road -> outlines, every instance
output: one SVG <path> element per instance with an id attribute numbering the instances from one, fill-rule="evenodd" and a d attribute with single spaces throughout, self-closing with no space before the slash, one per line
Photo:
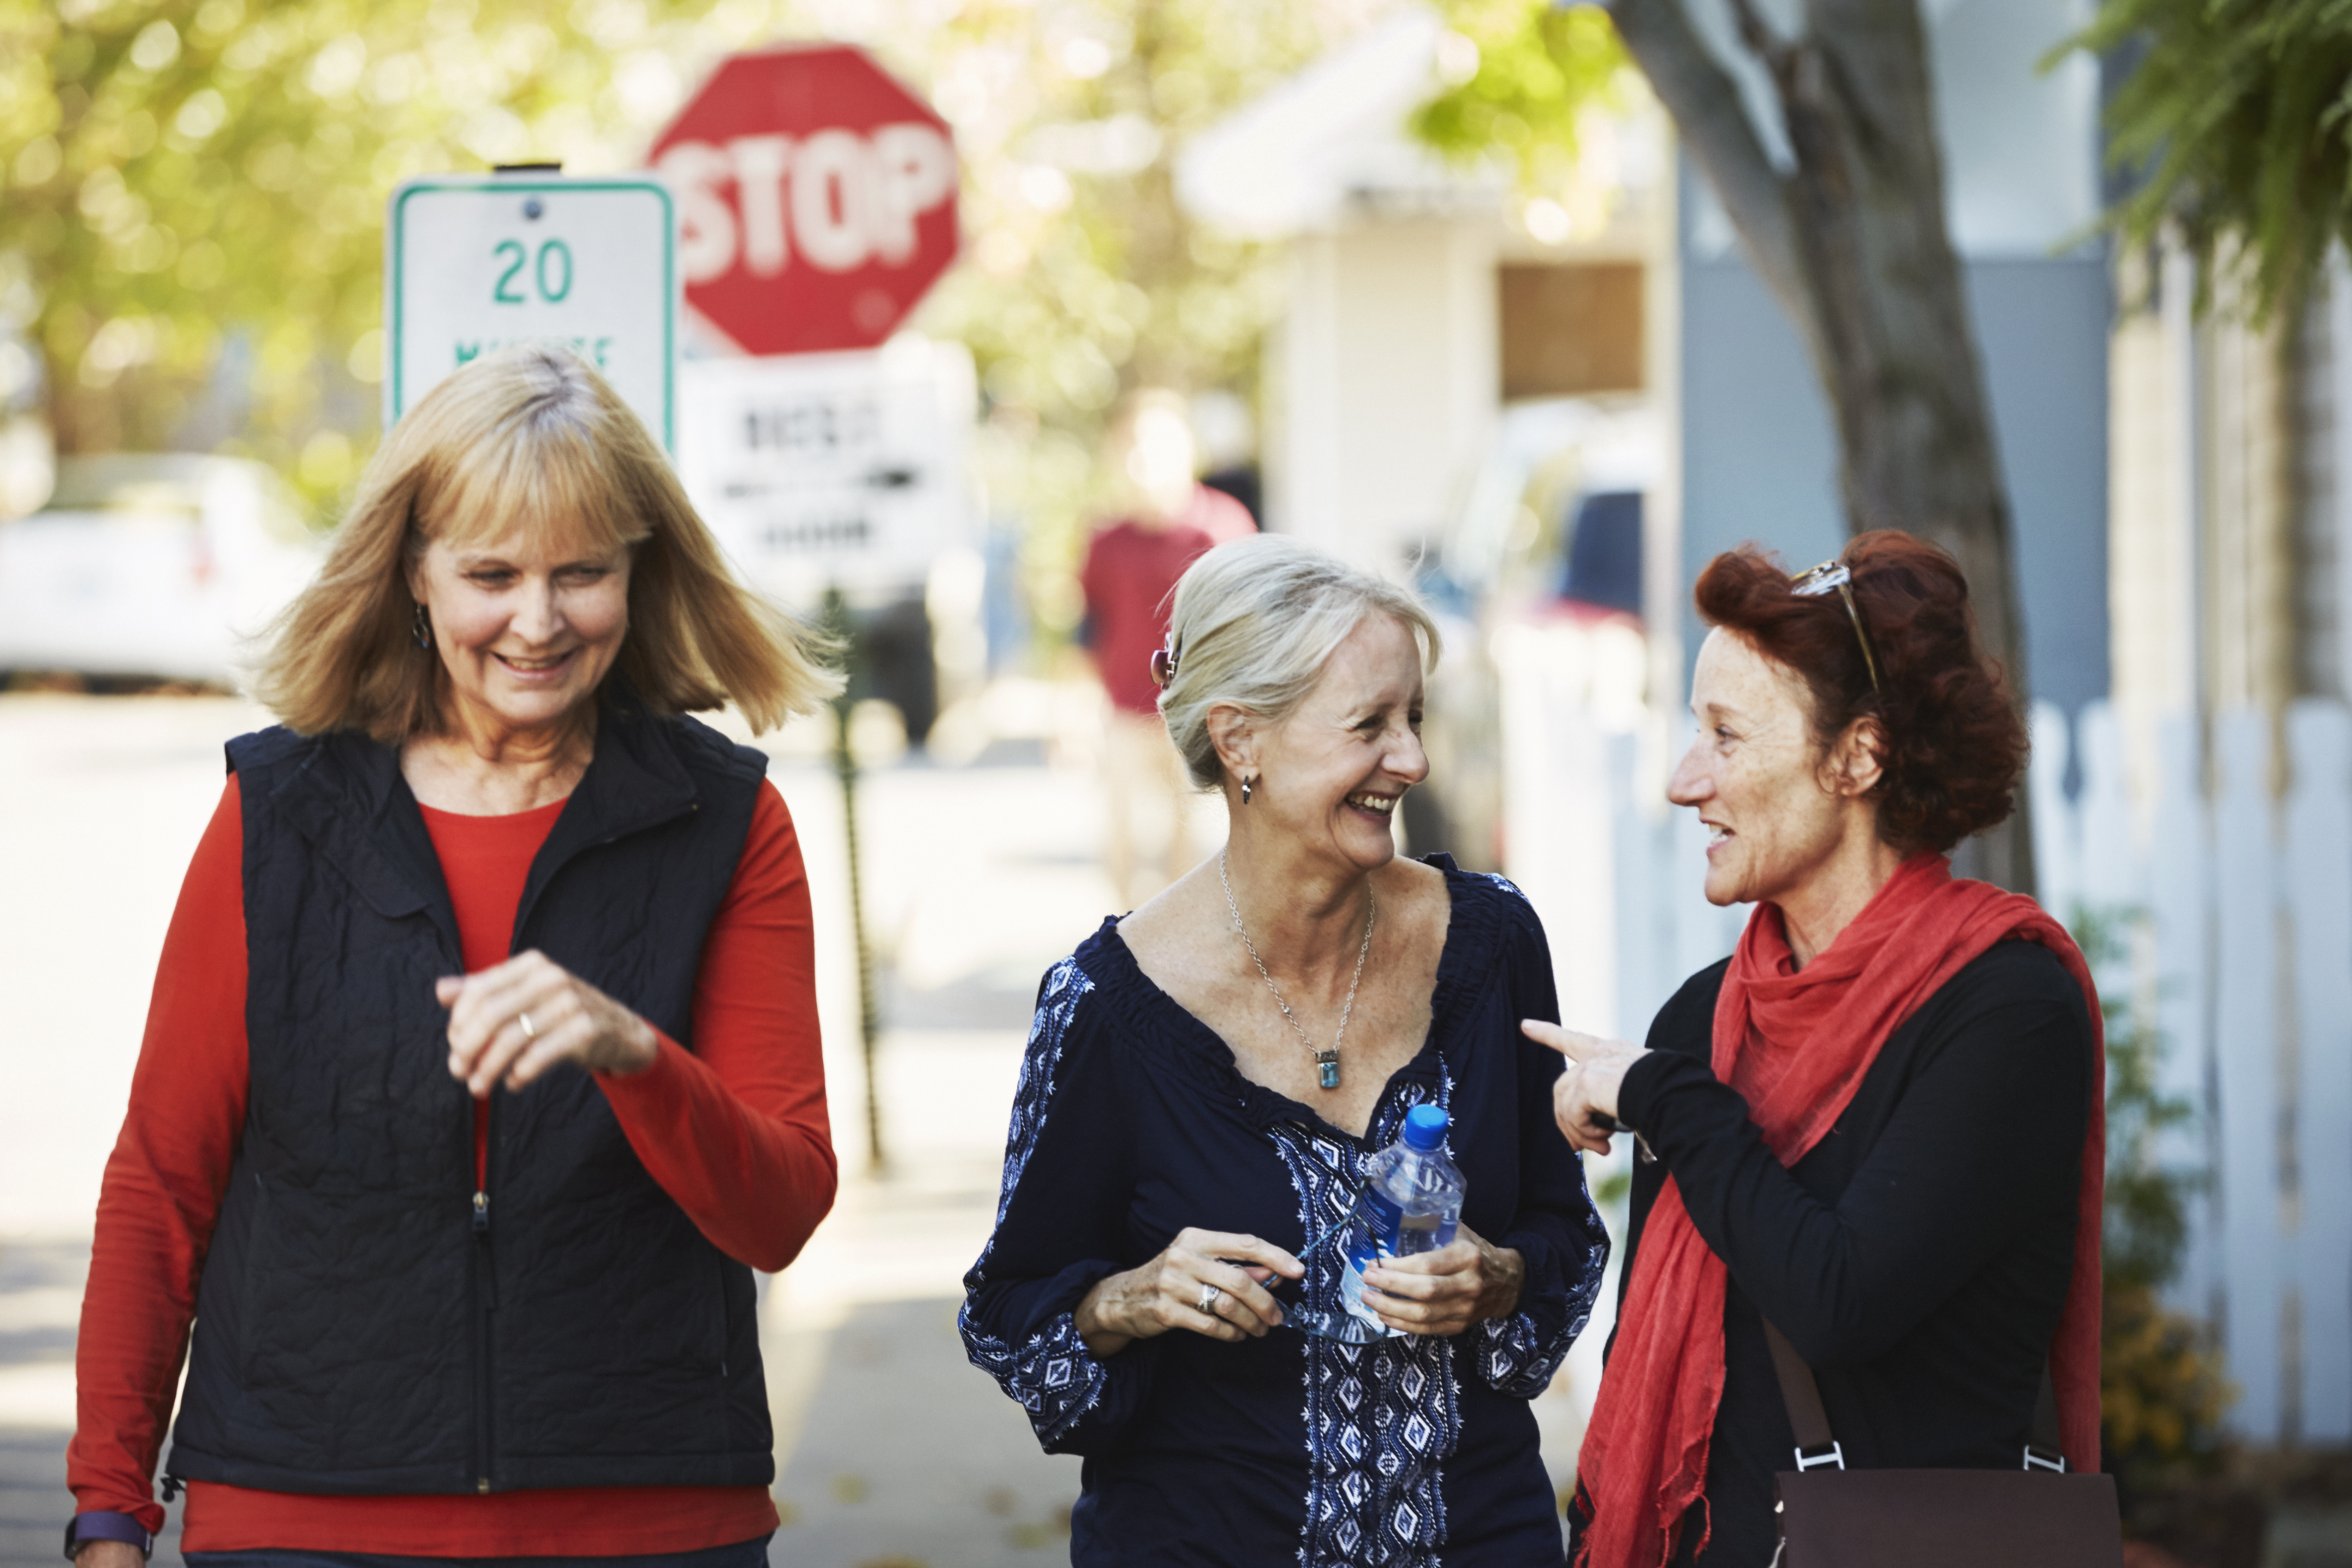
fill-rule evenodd
<path id="1" fill-rule="evenodd" d="M 1112 896 L 1093 858 L 1099 806 L 1085 772 L 1049 766 L 1034 737 L 997 741 L 966 767 L 903 763 L 867 773 L 860 802 L 865 885 L 888 1026 L 877 1049 L 885 1166 L 871 1167 L 839 791 L 807 726 L 773 742 L 773 776 L 799 824 L 818 912 L 820 997 L 835 1133 L 845 1177 L 838 1205 L 797 1263 L 766 1288 L 761 1327 L 779 1437 L 779 1531 L 771 1561 L 801 1568 L 1006 1568 L 1066 1561 L 1067 1511 L 1078 1490 L 1076 1460 L 1040 1455 L 1020 1411 L 965 1362 L 953 1325 L 961 1275 L 978 1253 L 992 1217 L 1002 1141 L 1036 978 L 1102 919 Z M 127 1096 L 157 954 L 184 868 L 222 788 L 221 742 L 268 721 L 256 708 L 227 699 L 3 695 L 0 699 L 0 986 L 10 1006 L 0 1047 L 0 1568 L 52 1561 L 69 1507 L 62 1450 L 72 1422 L 71 1349 L 99 1179 Z M 1579 1422 L 1570 1373 L 1538 1405 L 1555 1476 L 1564 1479 Z"/>

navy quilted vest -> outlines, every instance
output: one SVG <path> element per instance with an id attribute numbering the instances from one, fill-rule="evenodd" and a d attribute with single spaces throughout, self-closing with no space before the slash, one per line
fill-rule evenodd
<path id="1" fill-rule="evenodd" d="M 714 1247 L 642 1167 L 590 1074 L 562 1068 L 519 1094 L 493 1095 L 487 1184 L 476 1192 L 469 1097 L 447 1071 L 446 1018 L 432 983 L 463 969 L 451 901 L 423 819 L 391 748 L 349 733 L 304 737 L 276 728 L 229 743 L 243 800 L 250 1086 L 247 1122 L 200 1285 L 191 1365 L 169 1467 L 173 1477 L 311 1494 L 455 1493 L 550 1487 L 768 1484 L 774 1471 L 750 1270 Z M 513 934 L 515 952 L 536 948 L 691 1047 L 691 997 L 705 938 L 740 859 L 766 761 L 689 719 L 652 720 L 608 686 L 593 759 L 530 868 Z"/>

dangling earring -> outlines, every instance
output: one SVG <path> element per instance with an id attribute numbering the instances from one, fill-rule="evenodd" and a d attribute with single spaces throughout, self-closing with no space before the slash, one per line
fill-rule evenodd
<path id="1" fill-rule="evenodd" d="M 1242 781 L 1241 795 L 1242 803 L 1246 805 L 1250 803 L 1256 780 L 1253 777 L 1246 777 Z"/>
<path id="2" fill-rule="evenodd" d="M 418 602 L 415 606 L 413 621 L 413 637 L 416 647 L 424 650 L 432 650 L 434 644 L 431 624 L 425 606 Z"/>

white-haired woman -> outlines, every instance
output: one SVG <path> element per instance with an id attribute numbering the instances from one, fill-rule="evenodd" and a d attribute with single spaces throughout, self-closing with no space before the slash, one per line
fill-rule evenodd
<path id="1" fill-rule="evenodd" d="M 1169 646 L 1154 661 L 1170 734 L 1198 784 L 1222 793 L 1230 816 L 1226 847 L 1123 920 L 1112 919 L 1045 977 L 1013 1119 L 998 1227 L 966 1281 L 967 1351 L 1024 1405 L 1045 1449 L 1088 1457 L 1072 1531 L 1075 1563 L 1558 1563 L 1560 1524 L 1526 1401 L 1543 1389 L 1588 1316 L 1608 1247 L 1576 1160 L 1549 1131 L 1557 1058 L 1519 1037 L 1519 1018 L 1558 1016 L 1545 937 L 1525 898 L 1500 879 L 1396 857 L 1391 826 L 1399 798 L 1428 772 L 1418 731 L 1435 628 L 1412 595 L 1293 542 L 1270 535 L 1218 547 L 1187 571 L 1175 595 Z M 1454 1245 L 1369 1270 L 1367 1300 L 1397 1336 L 1353 1345 L 1284 1326 L 1339 1312 L 1339 1262 L 1317 1240 L 1352 1206 L 1366 1155 L 1395 1141 L 1409 1110 L 1442 1104 L 1469 1195 Z"/>
<path id="2" fill-rule="evenodd" d="M 67 1539 L 84 1568 L 135 1564 L 163 1516 L 149 1489 L 184 1354 L 188 1364 L 164 1490 L 188 1489 L 182 1547 L 192 1568 L 299 1568 L 514 1558 L 640 1568 L 750 1568 L 778 1523 L 751 1270 L 783 1268 L 829 1207 L 835 1189 L 814 1006 L 810 901 L 793 826 L 762 756 L 683 716 L 732 700 L 755 725 L 771 724 L 835 689 L 793 626 L 735 583 L 656 445 L 604 382 L 561 350 L 528 346 L 481 359 L 439 384 L 387 436 L 316 580 L 277 629 L 259 689 L 286 724 L 229 742 L 230 779 L 189 871 L 164 945 L 128 1114 L 105 1176 L 78 1350 L 79 1421 L 68 1468 L 79 1509 Z"/>

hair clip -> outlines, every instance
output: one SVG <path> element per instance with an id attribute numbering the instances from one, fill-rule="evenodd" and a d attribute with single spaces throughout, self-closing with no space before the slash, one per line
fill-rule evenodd
<path id="1" fill-rule="evenodd" d="M 1158 686 L 1165 689 L 1176 679 L 1179 668 L 1179 650 L 1173 643 L 1152 651 L 1150 657 L 1150 667 L 1151 678 Z"/>

